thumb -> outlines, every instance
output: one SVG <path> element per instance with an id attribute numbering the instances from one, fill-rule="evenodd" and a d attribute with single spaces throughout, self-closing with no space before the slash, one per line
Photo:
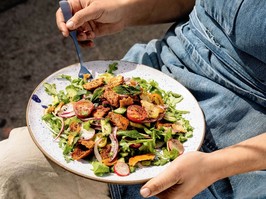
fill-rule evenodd
<path id="1" fill-rule="evenodd" d="M 92 10 L 89 6 L 82 9 L 80 10 L 75 13 L 72 18 L 67 21 L 66 25 L 69 30 L 73 30 L 76 29 L 81 26 L 86 22 L 88 22 L 96 19 L 99 18 L 97 10 L 93 9 Z"/>
<path id="2" fill-rule="evenodd" d="M 165 170 L 167 171 L 163 172 L 157 176 L 148 181 L 145 185 L 141 188 L 140 193 L 144 198 L 156 195 L 162 192 L 176 184 L 179 180 L 179 177 L 174 175 L 174 173 L 168 170 L 169 171 Z"/>

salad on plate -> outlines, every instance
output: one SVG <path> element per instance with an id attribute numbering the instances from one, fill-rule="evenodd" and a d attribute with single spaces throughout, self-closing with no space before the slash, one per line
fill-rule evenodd
<path id="1" fill-rule="evenodd" d="M 117 64 L 112 62 L 106 72 L 98 75 L 95 79 L 89 81 L 89 74 L 85 74 L 83 78 L 76 78 L 66 75 L 62 75 L 59 77 L 70 82 L 63 90 L 58 91 L 55 84 L 44 83 L 45 90 L 52 98 L 51 102 L 45 110 L 42 119 L 50 130 L 54 139 L 58 144 L 66 161 L 87 161 L 91 163 L 95 175 L 100 176 L 107 175 L 111 173 L 115 173 L 119 176 L 126 176 L 138 169 L 144 167 L 164 165 L 176 158 L 184 152 L 183 143 L 193 136 L 193 128 L 188 121 L 182 116 L 189 112 L 185 110 L 176 110 L 176 104 L 183 100 L 183 97 L 177 93 L 162 90 L 156 81 L 152 80 L 146 80 L 139 77 L 126 78 L 121 75 L 115 75 L 114 72 L 117 68 Z"/>

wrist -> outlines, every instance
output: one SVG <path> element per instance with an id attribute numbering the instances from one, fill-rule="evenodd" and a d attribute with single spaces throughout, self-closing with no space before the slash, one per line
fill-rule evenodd
<path id="1" fill-rule="evenodd" d="M 259 170 L 266 169 L 266 162 L 265 157 L 266 151 L 265 142 L 266 134 L 246 140 L 238 144 L 219 150 L 213 152 L 208 154 L 207 158 L 208 164 L 211 164 L 210 172 L 211 172 L 215 181 L 220 179 L 238 174 Z"/>

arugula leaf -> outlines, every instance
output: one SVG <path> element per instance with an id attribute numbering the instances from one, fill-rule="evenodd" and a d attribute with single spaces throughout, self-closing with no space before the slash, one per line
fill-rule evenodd
<path id="1" fill-rule="evenodd" d="M 69 101 L 69 98 L 62 89 L 61 92 L 60 90 L 58 94 L 57 97 L 58 95 L 58 100 L 61 101 L 63 101 L 66 105 Z"/>
<path id="2" fill-rule="evenodd" d="M 55 84 L 44 83 L 44 87 L 47 94 L 52 96 L 55 95 L 53 96 L 57 95 L 56 86 Z"/>
<path id="3" fill-rule="evenodd" d="M 155 151 L 155 144 L 153 139 L 150 139 L 142 142 L 142 146 L 141 147 L 140 146 L 138 150 L 140 151 L 144 151 L 148 153 L 154 153 Z"/>
<path id="4" fill-rule="evenodd" d="M 113 89 L 117 94 L 126 95 L 136 95 L 141 94 L 142 91 L 141 90 L 140 86 L 138 85 L 134 87 L 129 85 L 119 85 L 113 88 Z"/>
<path id="5" fill-rule="evenodd" d="M 124 152 L 130 152 L 131 151 L 130 146 L 132 143 L 130 143 L 124 139 L 122 138 L 120 142 L 119 143 L 120 147 L 121 145 L 121 151 Z"/>
<path id="6" fill-rule="evenodd" d="M 113 74 L 113 70 L 114 71 L 118 69 L 117 65 L 119 64 L 116 62 L 115 62 L 111 64 L 110 63 L 107 70 L 105 71 L 108 73 Z"/>
<path id="7" fill-rule="evenodd" d="M 46 122 L 46 123 L 51 129 L 54 133 L 54 135 L 58 135 L 56 134 L 59 133 L 60 130 L 62 125 L 61 120 L 56 117 L 52 114 L 50 113 L 48 113 L 42 116 L 42 120 Z"/>
<path id="8" fill-rule="evenodd" d="M 178 157 L 180 155 L 178 151 L 179 150 L 174 149 L 170 151 L 168 151 L 165 147 L 162 151 L 162 153 L 156 153 L 157 158 L 153 163 L 153 165 L 160 166 L 158 165 L 162 166 Z"/>
<path id="9" fill-rule="evenodd" d="M 94 102 L 103 94 L 104 90 L 103 88 L 99 88 L 95 89 L 95 91 L 93 93 L 92 98 L 91 96 L 91 101 Z"/>
<path id="10" fill-rule="evenodd" d="M 142 134 L 140 133 L 136 130 L 119 130 L 118 132 L 117 130 L 117 135 L 122 136 L 124 136 L 136 139 L 145 138 L 147 138 Z"/>
<path id="11" fill-rule="evenodd" d="M 62 74 L 58 77 L 64 79 L 65 79 L 71 82 L 72 81 L 72 77 L 70 75 L 66 75 Z"/>

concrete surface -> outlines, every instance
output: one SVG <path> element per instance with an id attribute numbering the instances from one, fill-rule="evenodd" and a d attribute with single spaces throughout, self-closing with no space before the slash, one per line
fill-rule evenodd
<path id="1" fill-rule="evenodd" d="M 70 38 L 64 38 L 58 30 L 55 21 L 55 13 L 58 7 L 58 1 L 48 0 L 27 0 L 4 11 L 0 12 L 0 25 L 1 29 L 0 50 L 0 134 L 0 140 L 7 137 L 10 130 L 15 127 L 25 126 L 26 122 L 25 118 L 28 99 L 35 88 L 44 78 L 61 68 L 78 62 L 73 43 Z M 87 61 L 102 59 L 121 59 L 130 47 L 135 43 L 145 43 L 152 39 L 162 37 L 170 24 L 130 28 L 118 34 L 96 39 L 96 46 L 92 49 L 82 49 L 84 60 Z"/>

